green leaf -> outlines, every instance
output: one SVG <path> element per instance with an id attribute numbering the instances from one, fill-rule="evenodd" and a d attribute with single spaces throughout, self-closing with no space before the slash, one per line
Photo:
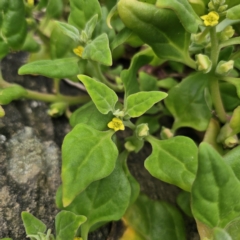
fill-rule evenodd
<path id="1" fill-rule="evenodd" d="M 0 240 L 14 240 L 11 238 L 3 238 L 1 239 Z"/>
<path id="2" fill-rule="evenodd" d="M 240 183 L 234 174 L 230 166 L 225 163 L 223 159 L 209 144 L 205 143 L 201 143 L 199 150 L 199 161 L 197 175 L 192 187 L 192 211 L 195 218 L 200 222 L 205 224 L 211 228 L 216 227 L 224 228 L 226 225 L 236 218 L 240 216 L 240 204 L 239 200 L 240 190 Z"/>
<path id="3" fill-rule="evenodd" d="M 101 9 L 100 4 L 98 0 L 70 0 L 70 14 L 68 20 L 68 22 L 72 25 L 76 27 L 80 30 L 82 30 L 84 29 L 86 24 L 94 15 L 98 14 L 99 19 L 101 16 Z"/>
<path id="4" fill-rule="evenodd" d="M 240 153 L 240 146 L 237 147 L 231 150 L 225 155 L 223 157 L 225 161 L 232 169 L 235 175 L 238 179 L 240 182 L 240 163 L 239 159 Z"/>
<path id="5" fill-rule="evenodd" d="M 69 33 L 65 34 L 65 32 L 69 30 L 61 28 L 58 24 L 55 24 L 55 26 L 52 32 L 51 31 L 50 42 L 50 51 L 51 57 L 52 59 L 61 58 L 66 58 L 75 56 L 76 57 L 72 50 L 76 47 L 77 47 L 78 43 L 74 40 L 73 39 L 74 36 L 70 37 L 69 35 L 72 35 Z M 73 35 L 75 34 L 74 32 Z"/>
<path id="6" fill-rule="evenodd" d="M 56 27 L 58 27 L 64 35 L 66 35 L 76 42 L 78 42 L 80 39 L 79 32 L 77 28 L 69 24 L 61 22 L 56 21 Z"/>
<path id="7" fill-rule="evenodd" d="M 46 10 L 46 15 L 51 18 L 60 18 L 62 14 L 64 5 L 63 4 L 63 0 L 49 0 L 48 3 Z"/>
<path id="8" fill-rule="evenodd" d="M 131 193 L 130 185 L 127 178 L 124 173 L 119 161 L 117 161 L 116 166 L 113 172 L 107 177 L 98 181 L 94 182 L 86 188 L 83 192 L 78 195 L 75 199 L 68 207 L 64 208 L 65 209 L 74 213 L 86 216 L 88 220 L 81 226 L 82 234 L 88 232 L 92 226 L 102 222 L 106 222 L 114 220 L 119 220 L 123 215 L 127 208 L 128 207 Z M 59 188 L 56 198 L 58 208 L 63 208 L 61 201 L 61 188 Z M 102 154 L 106 154 L 110 151 L 106 149 L 106 151 Z M 99 171 L 102 168 L 98 168 Z M 63 190 L 64 192 L 64 185 Z"/>
<path id="9" fill-rule="evenodd" d="M 39 232 L 44 233 L 46 230 L 47 229 L 45 224 L 40 220 L 38 219 L 28 212 L 23 211 L 21 214 L 22 219 L 25 229 L 27 235 L 35 235 L 39 233 Z"/>
<path id="10" fill-rule="evenodd" d="M 115 108 L 115 104 L 117 103 L 118 99 L 118 97 L 115 92 L 104 84 L 84 75 L 77 75 L 81 82 L 82 81 L 94 103 L 99 111 L 103 114 L 107 114 L 110 111 L 114 112 Z"/>
<path id="11" fill-rule="evenodd" d="M 27 95 L 27 91 L 22 87 L 19 85 L 18 85 L 15 84 L 11 86 L 3 89 L 0 88 L 0 104 L 3 105 L 9 104 L 11 101 L 19 99 Z"/>
<path id="12" fill-rule="evenodd" d="M 190 217 L 193 217 L 191 209 L 191 194 L 189 192 L 181 191 L 177 197 L 177 203 L 178 205 L 185 214 Z"/>
<path id="13" fill-rule="evenodd" d="M 157 79 L 151 75 L 144 72 L 140 72 L 139 74 L 139 78 L 140 90 L 143 91 L 156 91 L 158 90 L 157 83 Z"/>
<path id="14" fill-rule="evenodd" d="M 227 10 L 227 15 L 225 16 L 229 19 L 234 20 L 240 19 L 240 3 L 239 5 L 235 5 L 237 6 L 231 8 Z"/>
<path id="15" fill-rule="evenodd" d="M 25 9 L 24 2 L 22 1 L 8 0 L 1 6 L 0 4 L 0 19 L 2 22 L 0 26 L 0 29 L 1 35 L 6 43 L 13 49 L 16 50 L 20 49 L 25 40 L 25 38 L 27 34 L 27 24 L 25 18 Z"/>
<path id="16" fill-rule="evenodd" d="M 126 114 L 127 114 L 131 117 L 138 117 L 142 115 L 148 110 L 156 103 L 167 97 L 167 93 L 158 91 L 151 91 L 149 92 L 141 92 L 133 94 L 127 97 L 126 104 L 125 109 L 126 107 Z"/>
<path id="17" fill-rule="evenodd" d="M 223 101 L 224 107 L 226 110 L 227 111 L 231 112 L 232 111 L 238 106 L 240 105 L 240 100 L 237 94 L 236 87 L 233 85 L 228 83 L 222 82 L 221 84 L 220 82 L 220 87 L 221 97 Z"/>
<path id="18" fill-rule="evenodd" d="M 45 76 L 51 78 L 65 78 L 73 76 L 78 74 L 79 72 L 79 68 L 78 64 L 79 58 L 75 57 L 71 57 L 73 58 L 67 58 L 52 60 L 43 60 L 32 62 L 29 63 L 24 65 L 18 70 L 18 74 L 22 75 L 27 74 L 35 74 Z"/>
<path id="19" fill-rule="evenodd" d="M 95 105 L 91 100 L 90 102 L 82 106 L 75 111 L 73 113 L 70 118 L 70 125 L 73 127 L 80 123 L 84 123 L 93 128 L 97 130 L 104 130 L 108 129 L 107 126 L 107 124 L 111 121 L 113 117 L 112 113 L 109 112 L 108 114 L 103 114 L 100 112 L 98 110 Z"/>
<path id="20" fill-rule="evenodd" d="M 129 206 L 135 202 L 139 195 L 140 191 L 140 186 L 136 179 L 134 178 L 130 172 L 127 164 L 127 160 L 129 153 L 126 151 L 125 151 L 119 155 L 119 158 L 118 158 L 121 163 L 125 174 L 129 182 L 131 190 L 131 195 L 130 197 Z"/>
<path id="21" fill-rule="evenodd" d="M 151 175 L 165 182 L 176 185 L 186 191 L 190 192 L 195 176 L 197 169 L 197 148 L 194 142 L 189 138 L 181 136 L 177 136 L 166 140 L 158 140 L 153 137 L 148 137 L 146 141 L 149 141 L 152 146 L 152 153 L 145 161 L 145 168 L 149 171 Z"/>
<path id="22" fill-rule="evenodd" d="M 124 85 L 125 91 L 125 98 L 129 97 L 128 96 L 137 92 L 139 92 L 139 85 L 137 81 L 137 75 L 139 68 L 140 68 L 150 62 L 153 58 L 152 54 L 151 53 L 151 49 L 147 49 L 146 51 L 142 51 L 134 55 L 134 56 L 132 59 L 129 69 L 121 71 L 121 76 L 120 76 L 122 81 Z"/>
<path id="23" fill-rule="evenodd" d="M 77 215 L 71 212 L 67 211 L 62 211 L 56 215 L 55 219 L 56 239 L 57 240 L 63 240 L 70 239 L 74 239 L 75 236 L 78 229 L 87 219 L 86 217 L 81 215 Z"/>
<path id="24" fill-rule="evenodd" d="M 72 202 L 76 196 L 80 193 L 92 182 L 106 177 L 113 171 L 117 157 L 118 151 L 115 145 L 111 139 L 113 131 L 109 131 L 103 132 L 96 130 L 84 124 L 77 124 L 74 128 L 70 133 L 68 133 L 64 139 L 62 149 L 62 172 L 63 194 L 63 202 L 64 206 L 68 206 Z"/>
<path id="25" fill-rule="evenodd" d="M 192 67 L 195 67 L 195 63 L 189 56 L 188 50 L 190 38 L 190 33 L 186 32 L 180 22 L 178 18 L 173 11 L 166 9 L 160 9 L 155 6 L 151 4 L 145 3 L 140 2 L 136 0 L 120 0 L 118 3 L 118 11 L 119 15 L 126 27 L 133 31 L 133 32 L 139 36 L 142 41 L 151 46 L 153 50 L 159 58 L 162 58 L 179 62 L 182 62 Z"/>
<path id="26" fill-rule="evenodd" d="M 157 7 L 162 8 L 172 9 L 175 12 L 179 19 L 182 24 L 186 30 L 187 31 L 191 33 L 196 33 L 198 30 L 199 25 L 203 23 L 202 22 L 198 16 L 194 11 L 190 4 L 187 0 L 167 0 L 161 1 L 163 0 L 157 0 L 156 5 Z"/>
<path id="27" fill-rule="evenodd" d="M 128 208 L 124 216 L 124 221 L 127 225 L 131 227 L 145 239 L 158 240 L 186 240 L 186 236 L 183 218 L 177 209 L 169 204 L 164 202 L 150 200 L 150 199 L 143 195 L 140 195 L 136 202 Z"/>
<path id="28" fill-rule="evenodd" d="M 89 43 L 87 45 L 84 49 L 83 53 L 82 54 L 82 58 L 95 61 L 107 66 L 111 66 L 112 64 L 112 57 L 111 52 L 109 47 L 109 43 L 107 34 L 103 33 L 103 34 L 99 36 Z"/>
<path id="29" fill-rule="evenodd" d="M 157 86 L 161 88 L 163 88 L 169 90 L 178 84 L 178 81 L 173 78 L 168 77 L 170 78 L 161 79 L 157 82 Z"/>
<path id="30" fill-rule="evenodd" d="M 168 92 L 168 96 L 165 100 L 165 104 L 174 117 L 175 119 L 173 128 L 176 129 L 182 127 L 191 127 L 197 130 L 202 131 L 206 130 L 208 124 L 211 117 L 211 111 L 208 106 L 210 105 L 206 101 L 205 90 L 208 86 L 208 78 L 206 74 L 200 73 L 194 73 L 186 78 L 179 84 L 174 87 Z"/>
<path id="31" fill-rule="evenodd" d="M 86 32 L 88 39 L 91 39 L 92 37 L 93 32 L 96 26 L 98 20 L 98 16 L 97 14 L 93 16 L 86 24 L 84 31 Z"/>
<path id="32" fill-rule="evenodd" d="M 240 222 L 240 218 L 237 218 L 226 226 L 225 229 L 229 234 L 232 238 L 232 240 L 239 240 L 240 236 L 239 226 Z"/>
<path id="33" fill-rule="evenodd" d="M 236 87 L 236 91 L 237 91 L 238 98 L 240 98 L 240 79 L 238 78 L 227 77 L 223 79 L 225 80 L 224 81 L 228 82 L 229 83 L 230 83 Z"/>
<path id="34" fill-rule="evenodd" d="M 223 229 L 219 228 L 215 228 L 213 232 L 213 240 L 233 240 L 229 234 Z"/>

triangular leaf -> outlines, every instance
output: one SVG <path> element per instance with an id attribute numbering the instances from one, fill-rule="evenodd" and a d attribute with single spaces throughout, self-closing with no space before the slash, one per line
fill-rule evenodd
<path id="1" fill-rule="evenodd" d="M 68 206 L 72 202 L 76 196 L 84 190 L 88 185 L 94 181 L 104 178 L 110 174 L 114 169 L 118 153 L 117 147 L 116 146 L 111 139 L 113 132 L 111 131 L 102 132 L 94 129 L 84 124 L 78 124 L 71 132 L 67 134 L 64 140 L 62 147 L 62 172 L 63 194 L 63 202 L 64 206 Z"/>
<path id="2" fill-rule="evenodd" d="M 236 218 L 240 216 L 240 204 L 239 200 L 240 192 L 240 183 L 234 174 L 230 166 L 225 163 L 223 159 L 209 144 L 205 143 L 201 143 L 199 150 L 199 161 L 197 175 L 192 187 L 192 211 L 195 218 L 200 222 L 210 227 L 210 228 L 217 227 L 223 228 L 229 223 Z"/>
<path id="3" fill-rule="evenodd" d="M 114 91 L 104 84 L 93 79 L 85 75 L 77 75 L 81 82 L 82 81 L 88 92 L 92 100 L 96 106 L 99 111 L 103 114 L 107 114 L 110 111 L 114 112 L 115 108 L 115 104 L 117 103 L 118 97 Z"/>
<path id="4" fill-rule="evenodd" d="M 83 53 L 82 54 L 82 58 L 95 61 L 107 66 L 111 66 L 112 64 L 112 55 L 110 50 L 108 37 L 107 34 L 104 33 L 102 34 L 89 43 L 87 45 L 84 49 Z"/>
<path id="5" fill-rule="evenodd" d="M 28 212 L 23 211 L 21 214 L 21 215 L 25 229 L 27 235 L 35 235 L 39 233 L 44 233 L 46 230 L 47 229 L 45 224 L 40 220 L 38 219 Z"/>
<path id="6" fill-rule="evenodd" d="M 148 92 L 141 92 L 133 94 L 127 97 L 126 104 L 125 109 L 126 107 L 126 114 L 127 114 L 131 117 L 138 117 L 142 115 L 148 110 L 156 103 L 167 97 L 167 93 L 158 91 L 150 91 Z"/>
<path id="7" fill-rule="evenodd" d="M 81 215 L 77 215 L 71 212 L 67 211 L 62 211 L 56 215 L 55 220 L 56 240 L 60 240 L 73 239 L 78 229 L 87 219 L 86 217 Z"/>
<path id="8" fill-rule="evenodd" d="M 191 187 L 194 180 L 197 169 L 197 148 L 194 142 L 189 138 L 181 136 L 176 137 L 165 140 L 158 140 L 152 137 L 148 137 L 147 140 L 151 143 L 152 147 L 152 153 L 145 161 L 145 167 L 150 173 L 150 174 L 159 179 L 168 183 L 173 184 L 181 188 L 186 191 L 191 191 Z"/>

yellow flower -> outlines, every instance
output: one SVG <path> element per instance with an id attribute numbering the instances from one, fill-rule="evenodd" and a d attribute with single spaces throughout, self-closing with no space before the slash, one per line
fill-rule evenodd
<path id="1" fill-rule="evenodd" d="M 27 0 L 28 5 L 30 6 L 34 6 L 34 0 Z"/>
<path id="2" fill-rule="evenodd" d="M 85 49 L 81 46 L 77 46 L 79 47 L 73 49 L 73 51 L 77 56 L 81 57 L 84 50 Z"/>
<path id="3" fill-rule="evenodd" d="M 204 25 L 207 26 L 214 26 L 218 24 L 219 16 L 219 14 L 217 12 L 213 11 L 209 12 L 207 15 L 201 16 L 201 19 L 205 20 L 204 21 Z"/>
<path id="4" fill-rule="evenodd" d="M 78 237 L 74 237 L 74 240 L 82 240 L 82 238 Z"/>
<path id="5" fill-rule="evenodd" d="M 113 118 L 111 122 L 108 123 L 108 127 L 112 129 L 114 129 L 114 131 L 123 130 L 125 129 L 125 126 L 123 124 L 122 120 L 121 120 L 118 118 Z"/>

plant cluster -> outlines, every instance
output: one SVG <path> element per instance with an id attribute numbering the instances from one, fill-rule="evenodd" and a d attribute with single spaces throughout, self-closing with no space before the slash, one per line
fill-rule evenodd
<path id="1" fill-rule="evenodd" d="M 56 194 L 56 206 L 62 210 L 55 218 L 56 236 L 54 237 L 44 224 L 29 213 L 23 211 L 22 216 L 27 236 L 34 240 L 63 240 L 78 239 L 87 240 L 89 233 L 107 222 L 123 218 L 127 228 L 121 240 L 182 240 L 187 239 L 182 215 L 178 209 L 166 202 L 153 201 L 140 194 L 140 186 L 128 169 L 127 160 L 131 152 L 139 152 L 146 142 L 151 143 L 152 151 L 145 161 L 145 167 L 151 175 L 163 181 L 179 187 L 182 191 L 177 198 L 177 203 L 184 213 L 195 219 L 201 240 L 240 240 L 240 148 L 239 144 L 240 122 L 240 36 L 240 0 L 234 0 L 143 0 L 87 0 L 25 0 L 0 0 L 0 59 L 9 53 L 21 50 L 29 52 L 28 62 L 17 71 L 20 75 L 28 74 L 41 75 L 53 80 L 54 94 L 36 92 L 8 82 L 0 75 L 0 116 L 4 117 L 4 105 L 18 99 L 35 99 L 49 103 L 49 116 L 56 117 L 65 114 L 69 119 L 72 129 L 65 137 L 62 147 L 62 168 L 61 173 L 62 183 Z M 164 65 L 170 67 L 172 72 L 187 73 L 183 79 L 168 77 L 160 80 L 156 75 L 145 72 L 143 66 L 153 69 L 160 68 Z M 59 91 L 59 83 L 66 81 L 76 83 L 89 94 L 79 96 L 66 96 Z M 203 133 L 202 141 L 196 142 L 188 136 L 179 136 L 176 131 L 183 127 L 187 127 Z M 128 45 L 136 48 L 129 67 L 125 70 L 121 64 Z M 160 126 L 159 119 L 170 115 L 174 120 L 172 127 Z M 120 142 L 117 132 L 127 130 L 130 135 Z M 82 105 L 72 113 L 71 105 Z"/>

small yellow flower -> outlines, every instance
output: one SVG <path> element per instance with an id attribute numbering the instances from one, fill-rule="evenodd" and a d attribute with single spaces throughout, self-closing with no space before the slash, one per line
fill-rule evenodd
<path id="1" fill-rule="evenodd" d="M 81 46 L 77 46 L 79 47 L 73 49 L 73 51 L 77 56 L 81 57 L 84 50 L 85 49 Z"/>
<path id="2" fill-rule="evenodd" d="M 201 19 L 205 20 L 204 21 L 204 25 L 207 26 L 214 26 L 218 24 L 219 16 L 219 14 L 217 12 L 213 11 L 209 12 L 207 15 L 201 16 Z"/>
<path id="3" fill-rule="evenodd" d="M 122 121 L 123 120 L 121 120 L 118 118 L 113 118 L 111 122 L 108 123 L 108 127 L 112 129 L 114 129 L 114 131 L 123 130 L 125 129 L 125 127 Z"/>
<path id="4" fill-rule="evenodd" d="M 74 240 L 82 240 L 82 238 L 78 237 L 74 237 Z"/>
<path id="5" fill-rule="evenodd" d="M 34 0 L 27 0 L 28 5 L 30 6 L 34 6 Z"/>

